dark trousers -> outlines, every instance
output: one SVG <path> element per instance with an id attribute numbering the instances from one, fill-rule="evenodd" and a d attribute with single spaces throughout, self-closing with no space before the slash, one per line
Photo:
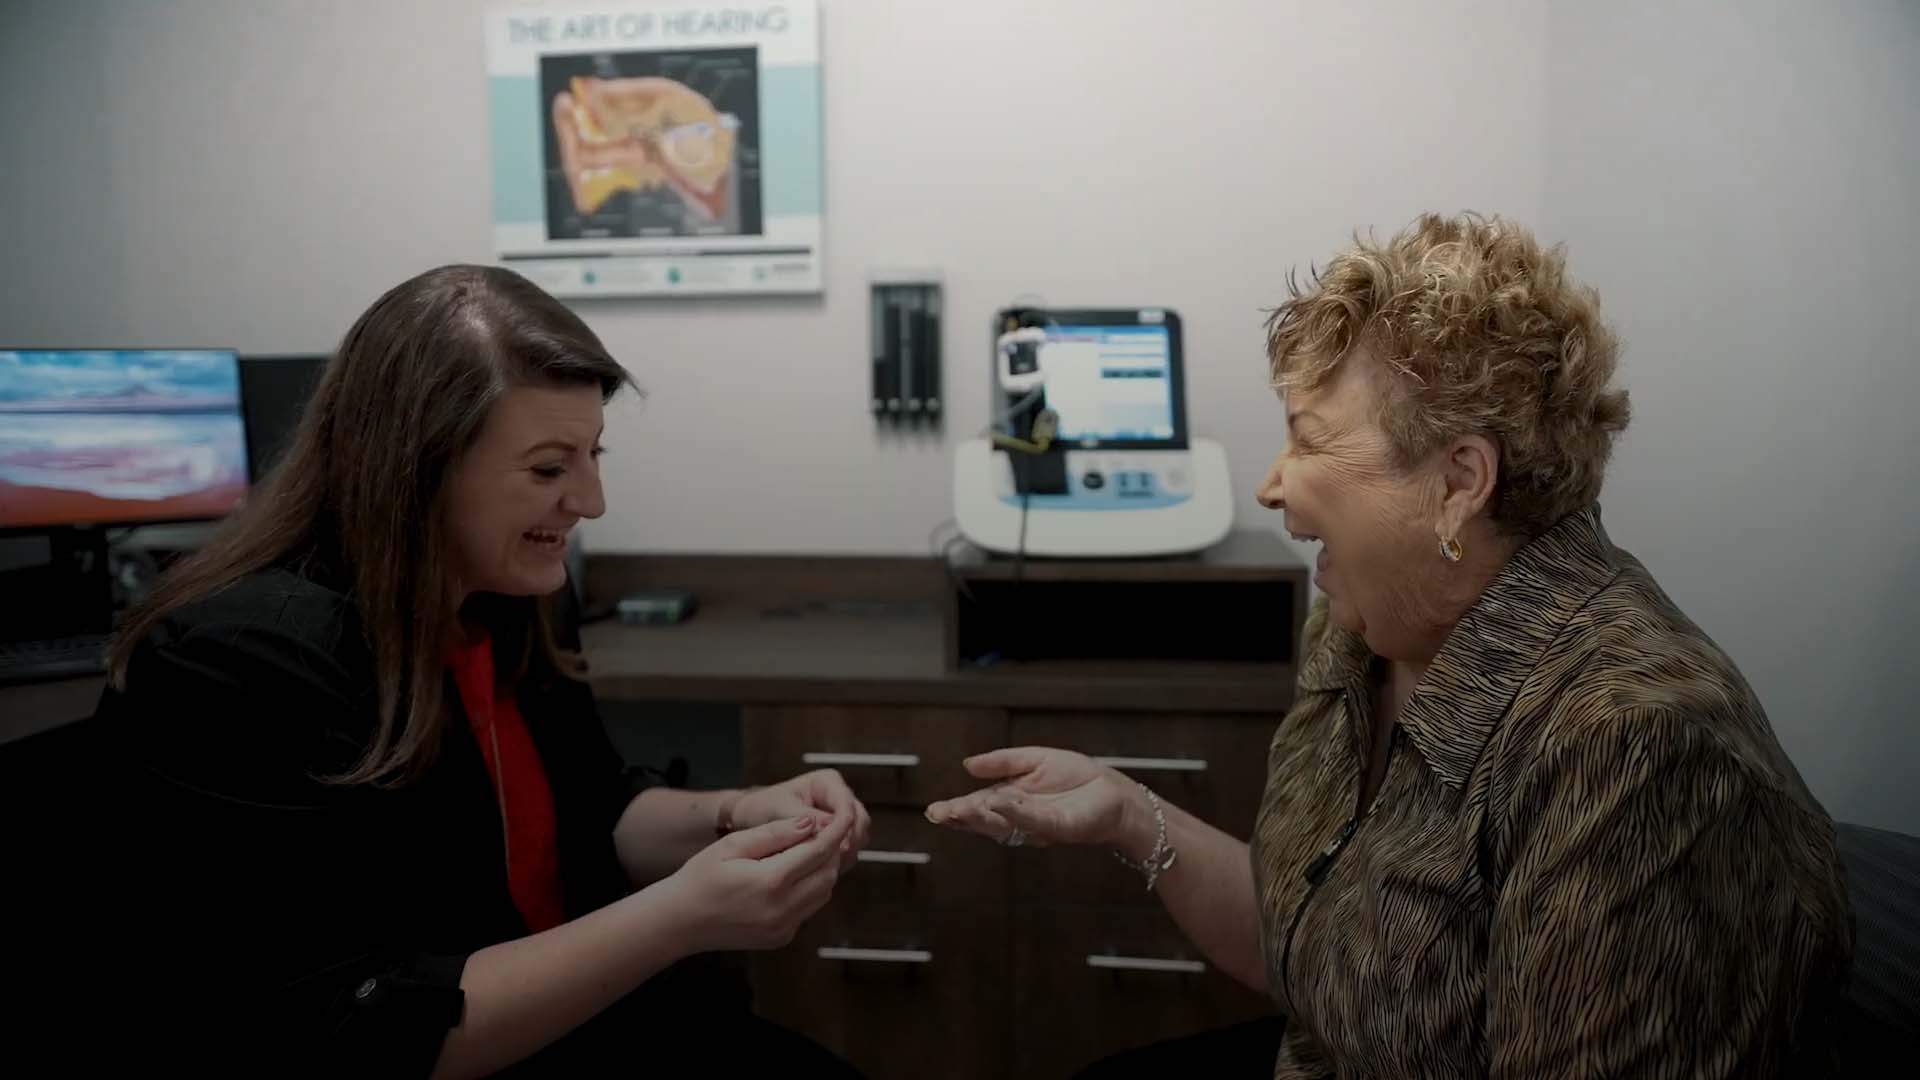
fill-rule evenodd
<path id="1" fill-rule="evenodd" d="M 788 1076 L 827 1080 L 861 1080 L 862 1073 L 809 1038 L 752 1014 L 743 955 L 700 955 L 666 970 L 580 1028 L 503 1075 L 514 1077 L 683 1077 Z"/>
<path id="2" fill-rule="evenodd" d="M 1076 1075 L 1077 1080 L 1165 1080 L 1172 1077 L 1195 1076 L 1250 1080 L 1266 1080 L 1272 1076 L 1285 1025 L 1284 1017 L 1273 1016 L 1140 1046 L 1097 1061 Z"/>

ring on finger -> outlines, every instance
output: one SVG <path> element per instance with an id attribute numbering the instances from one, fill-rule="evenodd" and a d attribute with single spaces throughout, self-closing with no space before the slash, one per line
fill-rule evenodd
<path id="1" fill-rule="evenodd" d="M 1008 847 L 1019 847 L 1025 844 L 1027 837 L 1023 830 L 1016 826 L 1012 828 L 1003 841 L 1004 845 Z"/>

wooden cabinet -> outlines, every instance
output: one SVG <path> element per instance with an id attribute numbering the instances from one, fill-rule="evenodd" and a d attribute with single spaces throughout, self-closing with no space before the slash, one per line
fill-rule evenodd
<path id="1" fill-rule="evenodd" d="M 854 866 L 843 875 L 835 891 L 835 904 L 844 905 L 848 915 L 868 925 L 881 924 L 902 912 L 936 907 L 1003 904 L 1007 897 L 1008 861 L 1006 850 L 982 838 L 928 823 L 920 811 L 871 807 L 873 820 L 869 844 Z"/>
<path id="2" fill-rule="evenodd" d="M 1211 967 L 1159 907 L 1118 909 L 1017 906 L 1011 920 L 1013 1036 L 1011 1076 L 1064 1078 L 1100 1058 L 1132 1047 L 1226 1025 L 1272 1012 L 1271 1002 Z"/>
<path id="3" fill-rule="evenodd" d="M 1009 733 L 1014 744 L 1044 745 L 1079 751 L 1115 767 L 1191 813 L 1243 839 L 1249 836 L 1264 784 L 1267 752 L 1280 717 L 1278 713 L 1095 712 L 1029 711 L 1012 715 Z"/>
<path id="4" fill-rule="evenodd" d="M 968 789 L 973 782 L 960 763 L 964 757 L 1003 745 L 1008 733 L 1005 711 L 988 709 L 811 705 L 786 707 L 757 705 L 743 712 L 743 746 L 747 776 L 752 783 L 771 782 L 818 768 L 836 768 L 868 807 L 895 807 L 920 811 L 930 802 Z"/>
<path id="5" fill-rule="evenodd" d="M 1264 783 L 1266 755 L 1277 716 L 1227 714 L 1022 712 L 1013 715 L 1009 732 L 1014 745 L 1043 745 L 1075 750 L 1104 761 L 1152 788 L 1162 799 L 1243 840 L 1249 837 Z M 1015 858 L 1012 885 L 1014 898 L 1028 903 L 1158 903 L 1144 894 L 1142 877 L 1099 849 L 1071 848 L 1036 852 L 1036 858 Z"/>
<path id="6" fill-rule="evenodd" d="M 925 803 L 968 789 L 973 783 L 959 763 L 965 756 L 1005 744 L 1006 712 L 988 709 L 821 706 L 768 706 L 743 710 L 743 745 L 749 782 L 767 784 L 815 767 L 839 769 L 874 817 L 868 848 L 840 881 L 833 900 L 786 949 L 756 955 L 752 966 L 756 1008 L 762 1015 L 817 1039 L 874 1078 L 1007 1076 L 1011 1037 L 1004 998 L 1007 975 L 1007 852 L 986 840 L 931 825 L 924 816 Z"/>
<path id="7" fill-rule="evenodd" d="M 1062 1077 L 1121 1050 L 1270 1014 L 1271 1002 L 1215 969 L 1182 934 L 1138 875 L 1103 849 L 1020 849 L 1011 853 L 1011 946 L 1015 1010 L 1012 1076 Z M 1071 748 L 1113 765 L 1201 819 L 1243 840 L 1249 835 L 1264 782 L 1264 762 L 1275 719 L 1264 715 L 1149 713 L 1096 714 L 1040 712 L 1014 714 L 1009 729 L 1015 742 Z"/>
<path id="8" fill-rule="evenodd" d="M 930 908 L 883 931 L 847 917 L 829 907 L 784 950 L 755 954 L 752 962 L 755 1008 L 762 1015 L 805 1034 L 839 1054 L 875 1080 L 896 1077 L 999 1077 L 1009 1075 L 1010 1032 L 1005 994 L 1009 977 L 1005 909 Z"/>
<path id="9" fill-rule="evenodd" d="M 1306 593 L 1306 572 L 1271 535 L 1243 534 L 1196 558 L 1008 563 L 965 553 L 954 561 L 673 556 L 589 559 L 588 593 L 602 597 L 668 584 L 700 594 L 700 614 L 672 629 L 593 625 L 584 634 L 601 698 L 725 703 L 740 707 L 742 774 L 747 783 L 772 783 L 814 768 L 837 768 L 874 814 L 868 855 L 841 879 L 832 902 L 787 947 L 751 957 L 755 1007 L 762 1015 L 814 1038 L 878 1080 L 1063 1076 L 1118 1050 L 1270 1014 L 1269 1002 L 1214 970 L 1185 939 L 1140 878 L 1103 850 L 1008 848 L 926 823 L 924 805 L 980 787 L 960 764 L 965 756 L 1012 744 L 1054 745 L 1105 758 L 1170 801 L 1242 839 L 1249 834 L 1264 782 L 1267 746 L 1289 699 Z"/>
<path id="10" fill-rule="evenodd" d="M 1269 1011 L 1266 1001 L 1207 965 L 1132 872 L 1103 849 L 1011 849 L 924 821 L 924 804 L 981 786 L 958 765 L 963 756 L 1002 745 L 1051 744 L 1108 760 L 1203 819 L 1244 838 L 1258 803 L 1273 719 L 1248 714 L 1016 712 L 985 709 L 783 706 L 743 710 L 743 741 L 750 782 L 774 782 L 809 767 L 836 766 L 865 801 L 874 817 L 870 848 L 839 885 L 834 899 L 788 948 L 754 957 L 755 1005 L 764 1016 L 810 1035 L 874 1077 L 1060 1077 L 1120 1049 L 1237 1022 Z"/>

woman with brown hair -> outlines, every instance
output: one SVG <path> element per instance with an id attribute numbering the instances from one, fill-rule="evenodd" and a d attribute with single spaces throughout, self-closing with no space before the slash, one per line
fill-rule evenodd
<path id="1" fill-rule="evenodd" d="M 115 917 L 130 943 L 124 977 L 143 987 L 140 1055 L 149 1062 L 182 1057 L 259 1074 L 477 1076 L 520 1063 L 526 1072 L 672 1069 L 680 1057 L 722 1070 L 777 1065 L 829 1072 L 844 1068 L 808 1042 L 745 1017 L 698 1011 L 684 995 L 631 993 L 675 962 L 700 952 L 778 947 L 825 901 L 868 830 L 868 815 L 839 776 L 824 771 L 753 791 L 633 790 L 594 712 L 578 656 L 559 649 L 543 597 L 564 587 L 567 532 L 604 509 L 598 466 L 603 405 L 630 377 L 575 314 L 519 276 L 493 267 L 447 266 L 415 277 L 382 296 L 349 331 L 326 368 L 284 461 L 207 546 L 177 566 L 122 626 L 98 716 L 106 742 L 127 756 L 115 842 L 144 898 Z"/>

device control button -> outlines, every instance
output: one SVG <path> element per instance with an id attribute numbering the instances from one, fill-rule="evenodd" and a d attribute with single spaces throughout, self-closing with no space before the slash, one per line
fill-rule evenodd
<path id="1" fill-rule="evenodd" d="M 1096 491 L 1102 489 L 1106 483 L 1104 475 L 1096 470 L 1089 470 L 1080 478 L 1083 488 Z"/>
<path id="2" fill-rule="evenodd" d="M 1189 475 L 1186 469 L 1182 467 L 1167 468 L 1161 479 L 1165 488 L 1170 491 L 1179 492 L 1187 490 L 1190 485 Z"/>

